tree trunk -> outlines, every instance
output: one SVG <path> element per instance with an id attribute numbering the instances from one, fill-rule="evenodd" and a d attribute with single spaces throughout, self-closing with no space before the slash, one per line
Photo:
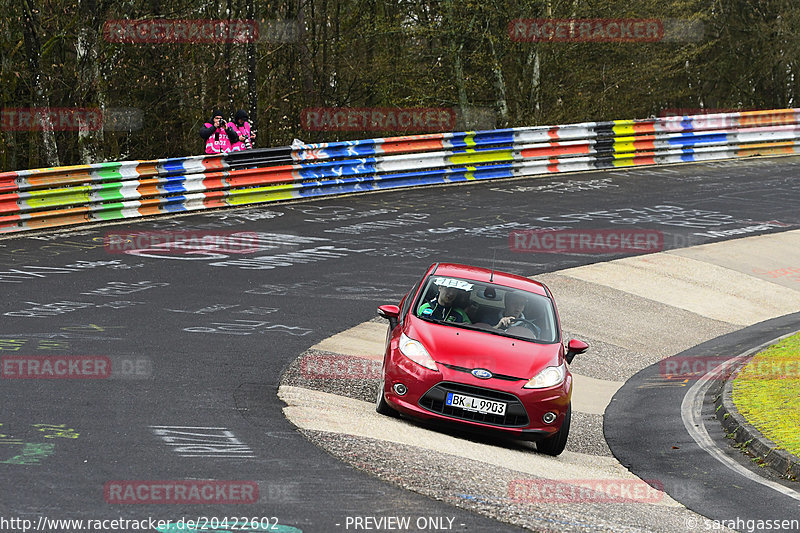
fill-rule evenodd
<path id="1" fill-rule="evenodd" d="M 49 109 L 49 103 L 45 91 L 42 71 L 40 65 L 41 44 L 39 36 L 40 32 L 40 11 L 33 0 L 25 0 L 23 10 L 24 27 L 23 28 L 26 54 L 31 77 L 32 93 L 32 106 L 41 110 Z M 58 149 L 52 124 L 39 114 L 39 120 L 41 124 L 42 146 L 44 154 L 42 158 L 46 166 L 59 166 Z M 34 167 L 42 164 L 38 161 L 34 161 Z"/>
<path id="2" fill-rule="evenodd" d="M 500 127 L 504 128 L 508 127 L 509 121 L 509 113 L 506 95 L 506 87 L 501 64 L 497 55 L 495 46 L 493 41 L 493 37 L 489 34 L 488 40 L 492 57 L 492 69 L 495 80 L 495 87 L 497 91 L 497 98 L 496 102 L 500 117 Z"/>
<path id="3" fill-rule="evenodd" d="M 95 163 L 102 159 L 104 139 L 102 119 L 105 113 L 105 96 L 100 87 L 101 79 L 98 61 L 98 16 L 96 0 L 79 0 L 79 12 L 82 25 L 78 32 L 76 45 L 78 76 L 77 100 L 81 108 L 97 108 L 99 115 L 99 123 L 94 120 L 87 120 L 85 113 L 79 113 L 78 145 L 81 163 L 86 164 Z"/>

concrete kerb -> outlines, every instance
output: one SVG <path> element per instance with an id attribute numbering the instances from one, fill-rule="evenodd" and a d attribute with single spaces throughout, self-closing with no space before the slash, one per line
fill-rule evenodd
<path id="1" fill-rule="evenodd" d="M 733 383 L 739 372 L 757 353 L 753 353 L 749 358 L 745 359 L 739 367 L 733 370 L 719 386 L 709 390 L 709 394 L 713 395 L 716 415 L 729 437 L 739 444 L 742 450 L 747 453 L 752 454 L 759 463 L 766 466 L 782 477 L 795 481 L 800 481 L 800 458 L 778 447 L 776 443 L 766 437 L 740 414 L 733 401 L 732 396 Z"/>

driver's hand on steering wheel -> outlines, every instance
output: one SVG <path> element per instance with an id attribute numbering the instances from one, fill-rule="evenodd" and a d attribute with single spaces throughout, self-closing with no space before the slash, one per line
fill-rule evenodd
<path id="1" fill-rule="evenodd" d="M 508 316 L 500 319 L 500 320 L 495 327 L 495 328 L 502 329 L 506 329 L 511 325 L 517 320 L 518 320 L 517 317 L 513 316 Z"/>

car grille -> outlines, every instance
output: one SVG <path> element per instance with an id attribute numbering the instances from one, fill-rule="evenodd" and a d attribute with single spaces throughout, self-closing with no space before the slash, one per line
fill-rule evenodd
<path id="1" fill-rule="evenodd" d="M 528 416 L 520 400 L 512 394 L 485 388 L 449 382 L 441 382 L 430 389 L 419 399 L 419 405 L 423 408 L 430 411 L 457 419 L 466 420 L 504 427 L 523 427 L 529 424 Z M 461 408 L 446 405 L 447 392 L 454 392 L 491 400 L 502 401 L 507 403 L 505 415 L 489 414 L 465 410 Z"/>
<path id="2" fill-rule="evenodd" d="M 498 379 L 508 381 L 522 381 L 526 379 L 507 375 L 499 374 L 492 373 L 492 379 Z M 451 365 L 442 363 L 436 363 L 441 364 L 447 368 L 456 371 L 468 373 L 471 373 L 473 369 L 468 368 L 455 365 Z"/>

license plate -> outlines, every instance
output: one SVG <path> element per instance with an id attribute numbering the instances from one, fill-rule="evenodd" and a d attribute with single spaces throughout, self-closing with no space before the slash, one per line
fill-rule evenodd
<path id="1" fill-rule="evenodd" d="M 457 407 L 465 410 L 488 414 L 494 414 L 504 416 L 507 403 L 468 396 L 455 393 L 447 393 L 446 402 L 447 406 Z"/>

